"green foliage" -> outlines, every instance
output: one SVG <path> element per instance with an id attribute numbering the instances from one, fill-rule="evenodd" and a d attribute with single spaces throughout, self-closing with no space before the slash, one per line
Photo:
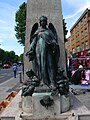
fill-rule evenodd
<path id="1" fill-rule="evenodd" d="M 22 53 L 19 57 L 19 61 L 23 62 L 23 55 Z"/>
<path id="2" fill-rule="evenodd" d="M 16 53 L 13 51 L 7 52 L 9 51 L 4 51 L 4 50 L 0 48 L 0 62 L 4 63 L 2 64 L 7 63 L 12 64 L 14 62 L 18 62 L 19 56 L 14 54 Z"/>
<path id="3" fill-rule="evenodd" d="M 19 59 L 19 57 L 20 56 L 16 55 L 15 56 L 14 62 L 17 63 L 18 63 Z"/>
<path id="4" fill-rule="evenodd" d="M 0 48 L 0 62 L 4 61 L 5 57 L 5 51 L 4 50 Z"/>
<path id="5" fill-rule="evenodd" d="M 18 10 L 15 15 L 16 26 L 15 27 L 16 34 L 15 35 L 18 40 L 19 43 L 24 46 L 25 44 L 25 38 L 26 24 L 26 3 L 25 2 L 21 5 L 20 6 Z"/>
<path id="6" fill-rule="evenodd" d="M 63 19 L 63 25 L 64 37 L 64 43 L 67 42 L 66 36 L 68 31 L 66 26 L 65 19 Z"/>

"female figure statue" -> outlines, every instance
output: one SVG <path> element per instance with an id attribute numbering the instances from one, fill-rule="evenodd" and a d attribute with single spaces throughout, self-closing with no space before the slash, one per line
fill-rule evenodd
<path id="1" fill-rule="evenodd" d="M 36 23 L 33 25 L 30 37 L 30 48 L 28 52 L 25 54 L 29 56 L 29 61 L 32 61 L 33 63 L 33 67 L 34 71 L 38 77 L 40 81 L 43 81 L 43 83 L 51 87 L 54 87 L 56 82 L 55 79 L 56 81 L 56 75 L 58 64 L 59 57 L 60 55 L 58 42 L 57 35 L 56 31 L 52 23 L 49 23 L 49 25 L 47 28 L 47 17 L 45 16 L 41 16 L 39 20 L 40 25 L 38 28 L 38 23 Z"/>

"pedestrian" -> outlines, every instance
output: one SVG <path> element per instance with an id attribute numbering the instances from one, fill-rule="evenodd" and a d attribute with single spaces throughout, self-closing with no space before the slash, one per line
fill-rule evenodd
<path id="1" fill-rule="evenodd" d="M 16 78 L 17 69 L 17 65 L 15 64 L 13 64 L 13 66 L 14 78 Z"/>
<path id="2" fill-rule="evenodd" d="M 82 68 L 83 70 L 83 67 L 80 63 L 79 68 Z"/>
<path id="3" fill-rule="evenodd" d="M 74 73 L 71 78 L 71 83 L 76 85 L 81 84 L 83 78 L 84 80 L 85 78 L 85 71 L 82 66 L 79 66 L 79 67 Z"/>

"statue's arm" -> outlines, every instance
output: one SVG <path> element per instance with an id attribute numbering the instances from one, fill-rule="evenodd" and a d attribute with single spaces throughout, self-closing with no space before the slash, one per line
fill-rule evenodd
<path id="1" fill-rule="evenodd" d="M 28 56 L 30 62 L 31 61 L 34 59 L 36 46 L 37 42 L 37 37 L 34 37 L 31 44 L 30 43 L 30 48 L 28 52 L 27 51 L 26 56 Z"/>

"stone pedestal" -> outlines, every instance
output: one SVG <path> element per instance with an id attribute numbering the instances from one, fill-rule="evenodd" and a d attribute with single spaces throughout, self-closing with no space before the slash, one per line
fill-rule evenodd
<path id="1" fill-rule="evenodd" d="M 21 106 L 20 104 L 22 100 L 21 95 L 21 90 L 15 97 L 10 104 L 2 113 L 0 116 L 0 120 L 89 120 L 90 118 L 90 110 L 87 109 L 86 106 L 83 105 L 77 98 L 78 97 L 76 97 L 72 94 L 70 94 L 71 102 L 72 106 L 71 106 L 69 111 L 62 113 L 58 116 L 55 115 L 54 118 L 52 117 L 47 118 L 47 115 L 45 118 L 41 118 L 41 119 L 37 117 L 38 118 L 33 117 L 32 113 L 27 113 L 23 111 L 20 107 Z M 30 99 L 32 98 L 28 98 L 28 100 Z M 73 115 L 74 112 L 74 117 Z"/>
<path id="2" fill-rule="evenodd" d="M 22 111 L 28 113 L 32 113 L 32 104 L 33 106 L 32 101 L 32 97 L 31 96 L 23 97 L 22 95 L 22 104 L 21 102 L 22 106 Z"/>
<path id="3" fill-rule="evenodd" d="M 51 93 L 49 92 L 47 93 L 34 93 L 32 97 L 29 96 L 25 97 L 22 98 L 22 109 L 27 115 L 26 114 L 27 118 L 29 115 L 29 119 L 26 119 L 28 120 L 32 120 L 32 118 L 38 120 L 43 120 L 45 118 L 52 120 L 52 119 L 54 120 L 54 118 L 60 118 L 61 114 L 68 111 L 70 108 L 70 98 L 69 96 L 67 97 L 59 95 L 57 95 L 51 96 Z M 41 105 L 40 100 L 43 99 L 44 96 L 48 96 L 47 95 L 53 98 L 54 103 L 53 104 L 53 105 L 47 107 L 49 108 L 44 107 L 46 106 Z M 23 120 L 26 120 L 25 118 L 25 114 L 23 114 L 22 117 Z M 31 119 L 30 117 L 31 115 Z"/>
<path id="4" fill-rule="evenodd" d="M 55 116 L 60 115 L 61 111 L 60 98 L 60 96 L 55 96 L 53 97 L 54 103 L 54 104 L 50 106 L 46 109 L 46 107 L 45 107 L 40 104 L 40 100 L 44 98 L 43 97 L 47 95 L 51 96 L 51 93 L 37 93 L 33 94 L 33 98 L 32 96 L 33 102 L 33 116 L 36 117 L 40 117 L 38 118 L 44 117 L 42 118 L 48 117 L 46 118 L 51 117 L 55 117 L 53 116 L 57 115 Z"/>

